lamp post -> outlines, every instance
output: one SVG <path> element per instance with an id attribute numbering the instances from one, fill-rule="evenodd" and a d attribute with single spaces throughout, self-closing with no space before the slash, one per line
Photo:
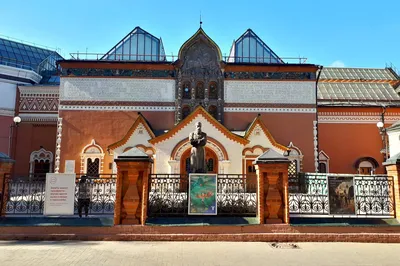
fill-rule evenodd
<path id="1" fill-rule="evenodd" d="M 379 121 L 377 124 L 378 129 L 382 139 L 383 148 L 380 152 L 384 154 L 384 160 L 385 162 L 388 158 L 388 152 L 386 132 L 386 128 L 384 126 L 384 121 L 383 112 L 382 114 L 382 121 Z"/>
<path id="2" fill-rule="evenodd" d="M 12 143 L 13 133 L 13 129 L 14 127 L 18 127 L 19 123 L 21 123 L 21 118 L 18 116 L 17 116 L 13 118 L 13 121 L 14 123 L 10 125 L 9 140 L 8 156 L 11 158 L 12 157 L 11 155 Z"/>

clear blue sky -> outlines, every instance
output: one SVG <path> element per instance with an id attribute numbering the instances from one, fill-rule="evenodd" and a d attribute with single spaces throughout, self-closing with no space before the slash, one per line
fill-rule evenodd
<path id="1" fill-rule="evenodd" d="M 391 63 L 400 70 L 400 0 L 382 0 L 378 1 L 366 0 L 347 0 L 325 1 L 321 0 L 243 1 L 206 0 L 198 1 L 175 1 L 120 0 L 106 1 L 70 0 L 66 1 L 24 0 L 3 1 L 0 6 L 0 34 L 52 47 L 61 48 L 61 55 L 69 59 L 69 53 L 78 51 L 83 52 L 88 48 L 88 52 L 105 53 L 135 27 L 139 26 L 158 37 L 162 37 L 165 49 L 167 54 L 177 54 L 180 47 L 199 27 L 199 15 L 201 10 L 203 21 L 203 29 L 220 47 L 223 54 L 228 54 L 233 40 L 238 38 L 246 29 L 250 28 L 281 57 L 308 57 L 307 62 L 327 66 L 334 64 L 356 67 L 385 67 L 385 63 Z"/>

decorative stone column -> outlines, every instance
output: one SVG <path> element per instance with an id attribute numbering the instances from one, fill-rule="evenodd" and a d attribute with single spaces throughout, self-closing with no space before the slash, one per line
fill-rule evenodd
<path id="1" fill-rule="evenodd" d="M 386 166 L 387 175 L 393 178 L 393 191 L 394 192 L 390 191 L 390 196 L 392 199 L 392 203 L 394 204 L 393 209 L 394 214 L 395 218 L 400 219 L 400 153 L 398 153 L 387 160 L 383 165 Z"/>
<path id="2" fill-rule="evenodd" d="M 114 225 L 125 224 L 139 224 L 144 225 L 147 217 L 148 185 L 148 176 L 151 172 L 151 167 L 153 160 L 145 153 L 135 147 L 120 155 L 115 161 L 117 165 L 117 176 L 116 199 L 114 214 Z"/>
<path id="3" fill-rule="evenodd" d="M 5 215 L 7 202 L 8 195 L 7 190 L 8 192 L 8 184 L 6 181 L 7 176 L 5 175 L 11 173 L 13 165 L 14 165 L 15 161 L 9 158 L 6 154 L 2 153 L 0 153 L 0 217 L 4 215 Z"/>
<path id="4" fill-rule="evenodd" d="M 271 149 L 270 149 L 258 157 L 254 162 L 257 174 L 258 190 L 258 211 L 257 215 L 259 219 L 260 224 L 269 223 L 289 223 L 289 208 L 288 185 L 288 167 L 290 162 L 286 157 Z"/>

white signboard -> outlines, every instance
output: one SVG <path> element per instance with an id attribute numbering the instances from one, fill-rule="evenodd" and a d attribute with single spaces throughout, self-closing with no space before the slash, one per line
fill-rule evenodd
<path id="1" fill-rule="evenodd" d="M 63 174 L 47 173 L 46 176 L 45 202 L 44 211 L 44 215 L 73 215 L 74 213 L 75 182 L 76 176 L 75 174 Z"/>
<path id="2" fill-rule="evenodd" d="M 65 163 L 65 169 L 64 173 L 68 173 L 73 174 L 75 173 L 75 160 L 66 160 Z"/>

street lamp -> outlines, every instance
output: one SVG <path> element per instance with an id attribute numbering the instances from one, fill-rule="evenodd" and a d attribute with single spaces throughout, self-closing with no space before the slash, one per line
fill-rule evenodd
<path id="1" fill-rule="evenodd" d="M 18 126 L 21 122 L 21 118 L 19 116 L 15 116 L 13 119 L 14 124 L 11 124 L 10 127 L 9 138 L 9 142 L 8 155 L 11 159 L 11 149 L 12 145 L 13 129 L 14 127 L 18 127 Z"/>
<path id="2" fill-rule="evenodd" d="M 384 153 L 384 160 L 385 162 L 388 158 L 388 151 L 386 133 L 386 128 L 384 128 L 384 123 L 383 121 L 379 121 L 377 124 L 378 129 L 382 139 L 383 149 L 382 148 L 381 153 Z"/>

